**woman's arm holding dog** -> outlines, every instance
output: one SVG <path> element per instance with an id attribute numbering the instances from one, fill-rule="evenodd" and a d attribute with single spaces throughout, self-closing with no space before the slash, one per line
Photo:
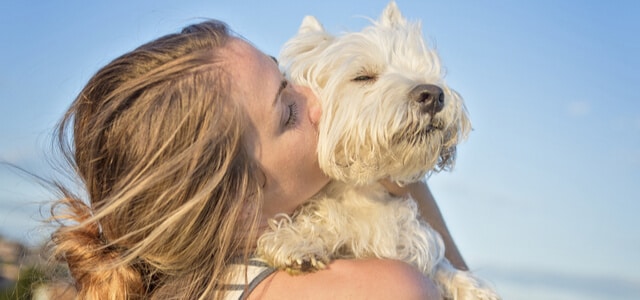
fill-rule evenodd
<path id="1" fill-rule="evenodd" d="M 438 206 L 426 182 L 421 181 L 407 186 L 411 195 L 417 202 L 422 216 L 435 230 L 441 234 L 445 244 L 445 255 L 450 262 L 457 268 L 461 270 L 469 270 L 448 229 Z"/>
<path id="2" fill-rule="evenodd" d="M 409 192 L 419 205 L 420 215 L 442 236 L 445 246 L 445 256 L 455 267 L 461 270 L 469 270 L 448 229 L 438 206 L 426 182 L 421 181 L 409 185 L 405 187 L 401 187 L 387 180 L 381 180 L 380 182 L 391 194 L 398 195 L 405 195 Z"/>

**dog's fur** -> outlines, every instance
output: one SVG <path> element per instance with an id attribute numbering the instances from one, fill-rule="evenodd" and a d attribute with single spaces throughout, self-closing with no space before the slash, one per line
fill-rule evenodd
<path id="1" fill-rule="evenodd" d="M 323 268 L 330 259 L 372 257 L 396 259 L 413 264 L 436 283 L 448 299 L 499 299 L 495 293 L 471 273 L 457 270 L 444 257 L 444 244 L 439 234 L 420 218 L 414 199 L 392 197 L 378 181 L 385 178 L 403 184 L 419 181 L 429 173 L 451 167 L 455 161 L 456 146 L 471 130 L 462 98 L 445 84 L 439 56 L 423 42 L 420 23 L 409 22 L 401 15 L 395 3 L 391 1 L 378 21 L 361 31 L 335 36 L 329 34 L 315 18 L 306 16 L 297 34 L 283 48 L 280 61 L 293 83 L 310 86 L 320 98 L 323 113 L 319 125 L 318 155 L 321 168 L 334 180 L 307 204 L 297 210 L 293 217 L 285 216 L 271 222 L 271 230 L 260 236 L 257 253 L 273 266 L 293 273 L 308 272 Z M 444 97 L 434 96 L 433 86 L 439 87 Z"/>

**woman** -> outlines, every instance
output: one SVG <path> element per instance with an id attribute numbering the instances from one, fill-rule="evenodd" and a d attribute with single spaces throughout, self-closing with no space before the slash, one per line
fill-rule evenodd
<path id="1" fill-rule="evenodd" d="M 316 159 L 316 124 L 321 113 L 315 96 L 307 89 L 287 83 L 274 61 L 240 38 L 231 35 L 225 25 L 215 20 L 186 27 L 181 33 L 168 35 L 146 44 L 114 60 L 93 76 L 71 106 L 58 127 L 58 138 L 65 156 L 85 188 L 89 204 L 62 187 L 64 197 L 53 206 L 52 213 L 60 226 L 52 236 L 52 246 L 56 258 L 67 263 L 80 299 L 224 299 L 231 276 L 230 268 L 247 264 L 258 235 L 268 219 L 278 213 L 290 213 L 322 188 L 329 180 L 319 169 Z M 335 260 L 327 270 L 303 276 L 293 276 L 274 271 L 260 281 L 255 281 L 247 275 L 244 283 L 255 282 L 250 289 L 245 285 L 245 296 L 249 299 L 436 299 L 440 296 L 433 283 L 401 261 L 373 260 Z M 407 192 L 389 185 L 392 192 Z M 439 216 L 436 206 L 429 211 Z M 426 185 L 417 188 L 427 193 Z"/>

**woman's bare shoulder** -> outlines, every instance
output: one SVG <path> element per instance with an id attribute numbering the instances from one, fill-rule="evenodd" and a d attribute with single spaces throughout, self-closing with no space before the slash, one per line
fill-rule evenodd
<path id="1" fill-rule="evenodd" d="M 414 268 L 403 262 L 391 260 L 367 259 L 365 260 L 337 260 L 331 263 L 327 269 L 304 275 L 292 276 L 284 272 L 277 272 L 258 285 L 248 299 L 375 299 L 442 299 L 435 285 Z"/>

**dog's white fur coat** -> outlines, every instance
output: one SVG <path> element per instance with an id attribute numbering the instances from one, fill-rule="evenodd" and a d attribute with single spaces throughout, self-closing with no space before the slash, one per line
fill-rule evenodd
<path id="1" fill-rule="evenodd" d="M 333 180 L 316 197 L 296 211 L 293 217 L 283 215 L 271 221 L 271 230 L 264 233 L 258 241 L 258 254 L 273 266 L 294 273 L 321 270 L 330 259 L 376 257 L 402 260 L 417 267 L 437 284 L 447 299 L 500 299 L 495 292 L 471 273 L 456 270 L 444 256 L 444 244 L 439 234 L 420 218 L 414 199 L 392 197 L 378 181 L 388 179 L 403 184 L 421 180 L 428 173 L 449 168 L 454 163 L 456 146 L 471 130 L 462 98 L 445 84 L 438 54 L 424 43 L 419 22 L 409 22 L 402 16 L 395 3 L 391 2 L 378 20 L 362 31 L 333 36 L 313 17 L 305 18 L 296 36 L 286 43 L 279 59 L 293 83 L 309 86 L 319 96 L 323 112 L 319 125 L 318 153 L 320 166 Z M 422 90 L 428 86 L 438 86 L 443 94 L 444 104 L 435 111 L 431 102 L 439 99 L 424 98 L 431 94 Z"/>

